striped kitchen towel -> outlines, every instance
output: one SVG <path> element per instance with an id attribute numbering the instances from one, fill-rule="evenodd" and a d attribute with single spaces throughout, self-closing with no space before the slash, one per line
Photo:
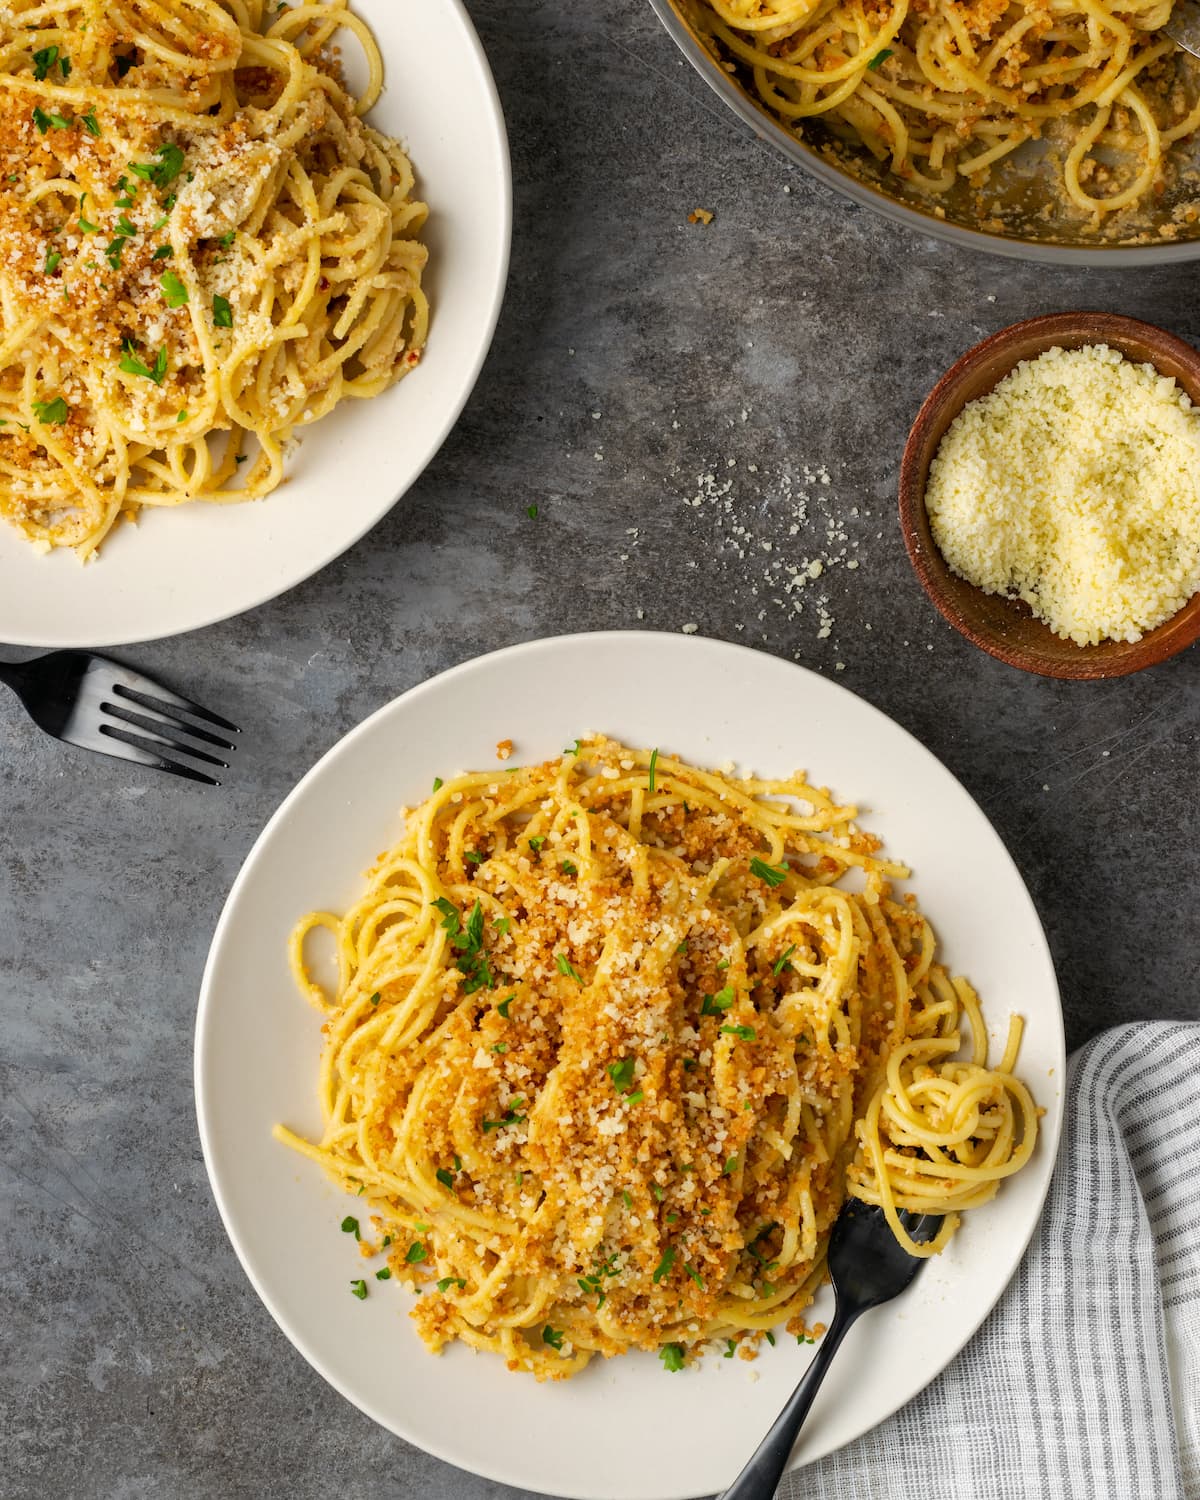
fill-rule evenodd
<path id="1" fill-rule="evenodd" d="M 1122 1026 L 1095 1038 L 1071 1057 L 1063 1142 L 1043 1217 L 1028 1254 L 1003 1299 L 963 1353 L 926 1391 L 877 1429 L 828 1458 L 784 1479 L 779 1500 L 1162 1500 L 1200 1500 L 1200 1023 L 1150 1023 Z"/>

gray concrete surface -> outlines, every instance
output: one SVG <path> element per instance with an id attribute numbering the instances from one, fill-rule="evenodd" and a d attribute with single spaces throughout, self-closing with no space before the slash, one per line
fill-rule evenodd
<path id="1" fill-rule="evenodd" d="M 971 649 L 934 615 L 910 574 L 892 512 L 901 442 L 921 399 L 943 368 L 980 336 L 1033 313 L 1092 306 L 1133 314 L 1200 338 L 1194 269 L 1050 270 L 967 254 L 889 227 L 814 185 L 738 130 L 679 59 L 642 0 L 470 0 L 508 111 L 517 188 L 513 273 L 495 347 L 455 434 L 405 501 L 351 553 L 278 602 L 203 633 L 126 650 L 124 656 L 248 726 L 236 773 L 218 794 L 58 746 L 0 697 L 0 1237 L 0 1493 L 13 1497 L 412 1497 L 416 1500 L 516 1500 L 515 1492 L 445 1467 L 378 1429 L 325 1385 L 278 1332 L 238 1268 L 206 1185 L 192 1109 L 192 1018 L 208 938 L 229 885 L 262 823 L 303 771 L 353 724 L 414 682 L 490 648 L 557 632 L 640 625 L 740 640 L 833 674 L 910 728 L 963 779 L 1001 830 L 1030 884 L 1059 964 L 1071 1044 L 1131 1016 L 1198 1016 L 1196 744 L 1200 659 L 1195 652 L 1124 682 L 1066 686 L 1021 675 Z M 798 617 L 782 606 L 772 564 L 805 557 L 829 563 Z M 716 213 L 708 228 L 686 222 L 697 205 Z"/>

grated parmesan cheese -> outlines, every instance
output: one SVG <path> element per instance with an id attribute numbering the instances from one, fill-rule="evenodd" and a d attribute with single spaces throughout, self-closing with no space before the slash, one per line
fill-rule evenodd
<path id="1" fill-rule="evenodd" d="M 1177 612 L 1200 585 L 1200 414 L 1177 384 L 1148 365 L 1136 365 L 1105 344 L 1067 351 L 1057 347 L 1016 367 L 990 394 L 968 404 L 948 429 L 931 464 L 925 499 L 933 536 L 951 570 L 986 592 L 1021 599 L 1060 636 L 1085 646 L 1107 639 L 1133 641 Z"/>

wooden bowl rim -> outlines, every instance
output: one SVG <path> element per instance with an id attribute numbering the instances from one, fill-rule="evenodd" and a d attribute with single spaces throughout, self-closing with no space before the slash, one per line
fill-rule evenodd
<path id="1" fill-rule="evenodd" d="M 1025 360 L 1035 358 L 1068 337 L 1077 348 L 1082 343 L 1107 343 L 1138 363 L 1151 363 L 1161 372 L 1159 357 L 1174 358 L 1190 378 L 1181 384 L 1194 405 L 1200 408 L 1200 350 L 1164 328 L 1120 314 L 1082 311 L 1041 315 L 1006 326 L 971 347 L 943 374 L 925 398 L 909 432 L 902 459 L 899 484 L 899 518 L 906 550 L 921 587 L 940 614 L 971 643 L 1004 663 L 1042 676 L 1070 680 L 1093 680 L 1123 676 L 1169 659 L 1200 638 L 1200 590 L 1174 615 L 1135 641 L 1073 647 L 1076 654 L 1064 657 L 1045 656 L 999 638 L 993 630 L 965 613 L 946 591 L 941 574 L 950 571 L 933 539 L 924 502 L 926 474 L 946 427 L 934 442 L 930 434 L 949 408 L 948 426 L 971 400 L 962 392 L 971 375 L 1000 348 L 1011 356 L 996 376 L 996 385 Z M 1135 340 L 1155 352 L 1150 361 L 1128 351 Z M 1064 644 L 1042 621 L 1034 621 L 1052 642 Z M 1017 600 L 1008 603 L 1033 618 L 1027 606 Z M 999 596 L 989 596 L 961 580 L 972 593 L 994 600 Z"/>

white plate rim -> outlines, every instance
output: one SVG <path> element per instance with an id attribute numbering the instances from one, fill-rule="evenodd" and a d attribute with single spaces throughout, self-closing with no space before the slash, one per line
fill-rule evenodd
<path id="1" fill-rule="evenodd" d="M 1062 1137 L 1066 1072 L 1065 1030 L 1057 975 L 1042 921 L 1016 862 L 986 813 L 959 779 L 911 732 L 862 696 L 806 667 L 738 643 L 657 631 L 609 629 L 533 639 L 473 657 L 419 682 L 375 710 L 332 745 L 298 781 L 262 829 L 239 869 L 217 922 L 202 978 L 195 1024 L 193 1078 L 197 1122 L 209 1184 L 227 1234 L 248 1280 L 285 1337 L 322 1378 L 358 1409 L 388 1431 L 447 1464 L 535 1494 L 558 1495 L 501 1461 L 468 1469 L 452 1451 L 381 1410 L 330 1372 L 306 1335 L 293 1328 L 254 1269 L 240 1239 L 214 1166 L 205 1043 L 213 1013 L 213 981 L 224 934 L 239 898 L 274 830 L 286 820 L 292 807 L 332 761 L 400 707 L 482 669 L 494 669 L 515 658 L 547 654 L 582 643 L 597 647 L 615 644 L 631 649 L 650 644 L 678 649 L 711 648 L 757 660 L 767 658 L 854 700 L 857 706 L 904 738 L 918 757 L 932 763 L 973 804 L 1025 896 L 1053 990 L 1055 1031 L 1054 1075 L 1060 1086 L 1041 1120 L 1038 1148 L 1041 1179 L 1027 1231 L 1009 1246 L 1005 1281 L 991 1301 L 981 1302 L 959 1326 L 957 1340 L 918 1388 L 906 1392 L 844 1439 L 792 1458 L 787 1472 L 802 1470 L 878 1427 L 925 1390 L 956 1359 L 994 1309 L 1015 1276 L 1042 1218 Z M 620 1500 L 687 1500 L 706 1491 L 674 1490 L 657 1484 L 649 1488 L 628 1488 Z M 570 1493 L 578 1500 L 609 1500 L 608 1494 L 586 1487 L 586 1481 Z"/>
<path id="2" fill-rule="evenodd" d="M 114 629 L 100 622 L 82 634 L 77 629 L 57 628 L 53 620 L 36 628 L 0 623 L 0 636 L 9 645 L 46 649 L 106 649 L 190 633 L 252 611 L 306 582 L 356 545 L 400 502 L 437 456 L 455 426 L 473 392 L 491 347 L 505 296 L 511 260 L 513 197 L 511 154 L 503 108 L 486 52 L 463 0 L 437 0 L 455 16 L 481 81 L 500 161 L 498 251 L 485 316 L 480 320 L 477 346 L 469 363 L 463 367 L 460 391 L 433 432 L 424 439 L 425 455 L 395 489 L 382 492 L 379 504 L 354 527 L 339 534 L 282 575 L 238 596 L 237 601 L 193 610 L 165 628 L 151 624 L 135 629 Z"/>

